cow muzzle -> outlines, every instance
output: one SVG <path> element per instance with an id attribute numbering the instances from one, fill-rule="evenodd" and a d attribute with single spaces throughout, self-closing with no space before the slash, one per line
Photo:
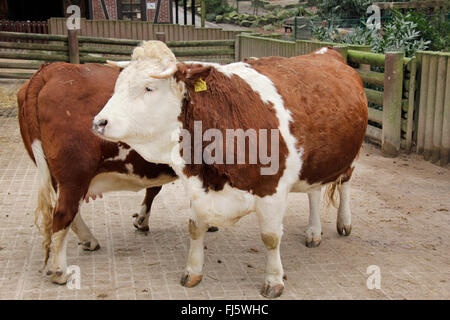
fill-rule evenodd
<path id="1" fill-rule="evenodd" d="M 95 120 L 94 118 L 92 128 L 95 133 L 102 135 L 104 135 L 105 129 L 108 123 L 108 120 L 104 119 Z"/>

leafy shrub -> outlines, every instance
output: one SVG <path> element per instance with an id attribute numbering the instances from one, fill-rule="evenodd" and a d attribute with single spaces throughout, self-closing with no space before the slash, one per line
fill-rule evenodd
<path id="1" fill-rule="evenodd" d="M 205 9 L 206 13 L 215 13 L 215 11 L 218 7 L 222 6 L 222 0 L 205 0 Z M 189 0 L 184 0 L 187 1 Z"/>
<path id="2" fill-rule="evenodd" d="M 450 21 L 443 19 L 438 15 L 428 18 L 423 12 L 419 12 L 412 10 L 408 12 L 410 15 L 408 19 L 416 24 L 416 29 L 421 33 L 422 37 L 425 41 L 430 41 L 429 49 L 435 51 L 448 51 L 450 46 Z"/>
<path id="3" fill-rule="evenodd" d="M 207 19 L 205 20 L 211 21 L 215 21 L 216 19 L 216 14 L 214 13 L 207 13 L 205 17 Z"/>
<path id="4" fill-rule="evenodd" d="M 332 26 L 314 25 L 311 21 L 311 31 L 314 38 L 320 41 L 331 42 L 340 42 L 340 39 L 338 30 L 337 26 L 330 25 Z"/>
<path id="5" fill-rule="evenodd" d="M 213 13 L 216 15 L 222 15 L 229 12 L 233 11 L 233 8 L 227 5 L 225 1 L 221 0 L 205 0 L 205 10 L 207 14 L 211 14 Z"/>
<path id="6" fill-rule="evenodd" d="M 426 50 L 430 44 L 430 40 L 426 40 L 418 29 L 418 24 L 413 21 L 410 13 L 401 14 L 403 13 L 396 12 L 390 21 L 384 24 L 383 29 L 379 31 L 372 29 L 365 25 L 355 28 L 346 34 L 342 35 L 338 32 L 338 26 L 332 26 L 328 27 L 324 26 L 312 26 L 312 33 L 314 37 L 321 41 L 327 41 L 347 43 L 351 44 L 370 45 L 373 52 L 382 53 L 389 51 L 401 51 L 405 52 L 405 56 L 413 56 L 417 50 Z"/>
<path id="7" fill-rule="evenodd" d="M 325 0 L 318 3 L 319 12 L 322 16 L 327 17 L 332 15 L 342 19 L 349 18 L 357 17 L 361 17 L 365 16 L 367 8 L 375 1 L 371 0 Z"/>
<path id="8" fill-rule="evenodd" d="M 399 13 L 396 13 L 391 21 L 385 24 L 383 31 L 385 32 L 382 36 L 373 38 L 371 43 L 373 51 L 377 52 L 396 51 L 401 51 L 405 52 L 405 56 L 413 56 L 417 50 L 426 50 L 431 41 L 424 40 L 421 36 L 421 32 L 417 30 L 417 24 L 411 20 L 411 16 L 410 13 L 403 14 Z"/>

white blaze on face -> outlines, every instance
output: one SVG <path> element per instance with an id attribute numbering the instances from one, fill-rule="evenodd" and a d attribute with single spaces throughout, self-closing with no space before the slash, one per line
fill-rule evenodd
<path id="1" fill-rule="evenodd" d="M 120 73 L 116 83 L 114 93 L 103 109 L 94 119 L 94 130 L 107 140 L 116 141 L 122 141 L 128 144 L 147 160 L 160 163 L 169 163 L 171 147 L 174 143 L 170 143 L 170 133 L 180 128 L 177 118 L 181 110 L 182 95 L 183 87 L 177 84 L 174 77 L 162 78 L 151 77 L 154 75 L 159 75 L 169 71 L 174 73 L 176 69 L 176 58 L 163 42 L 155 41 L 149 41 L 134 50 L 131 63 Z"/>

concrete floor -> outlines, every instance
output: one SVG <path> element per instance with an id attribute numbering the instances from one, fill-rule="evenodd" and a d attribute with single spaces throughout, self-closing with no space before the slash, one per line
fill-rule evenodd
<path id="1" fill-rule="evenodd" d="M 81 289 L 71 289 L 53 284 L 44 274 L 38 272 L 43 263 L 42 237 L 33 224 L 38 178 L 36 168 L 26 153 L 21 140 L 14 106 L 0 104 L 0 299 L 262 299 L 259 293 L 262 284 L 265 265 L 265 250 L 261 240 L 256 215 L 245 216 L 236 226 L 208 234 L 206 238 L 205 276 L 201 284 L 190 290 L 179 285 L 187 254 L 189 239 L 187 228 L 189 202 L 179 181 L 165 186 L 154 202 L 149 233 L 137 232 L 132 225 L 132 214 L 137 211 L 145 193 L 120 192 L 107 194 L 104 198 L 82 205 L 81 214 L 101 244 L 100 251 L 86 252 L 81 249 L 73 232 L 69 235 L 67 252 L 69 265 L 78 265 L 81 271 Z M 320 247 L 311 249 L 304 246 L 304 235 L 308 221 L 308 202 L 305 194 L 291 194 L 285 219 L 284 234 L 281 245 L 282 260 L 287 278 L 283 299 L 450 299 L 450 170 L 428 163 L 413 155 L 403 155 L 395 159 L 383 158 L 378 148 L 366 143 L 354 176 L 352 197 L 353 229 L 349 237 L 339 237 L 335 229 L 336 209 L 322 208 L 323 238 Z M 366 269 L 372 265 L 379 266 L 381 274 L 381 289 L 369 290 L 366 284 L 368 276 Z"/>

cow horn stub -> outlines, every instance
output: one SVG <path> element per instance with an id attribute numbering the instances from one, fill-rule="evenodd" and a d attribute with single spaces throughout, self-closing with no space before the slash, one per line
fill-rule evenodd
<path id="1" fill-rule="evenodd" d="M 131 61 L 116 61 L 106 60 L 106 64 L 112 66 L 118 67 L 122 69 L 126 67 L 130 64 Z"/>
<path id="2" fill-rule="evenodd" d="M 158 79 L 164 79 L 174 75 L 177 70 L 177 67 L 175 62 L 171 62 L 167 68 L 167 69 L 162 72 L 158 74 L 151 74 L 150 77 Z"/>

